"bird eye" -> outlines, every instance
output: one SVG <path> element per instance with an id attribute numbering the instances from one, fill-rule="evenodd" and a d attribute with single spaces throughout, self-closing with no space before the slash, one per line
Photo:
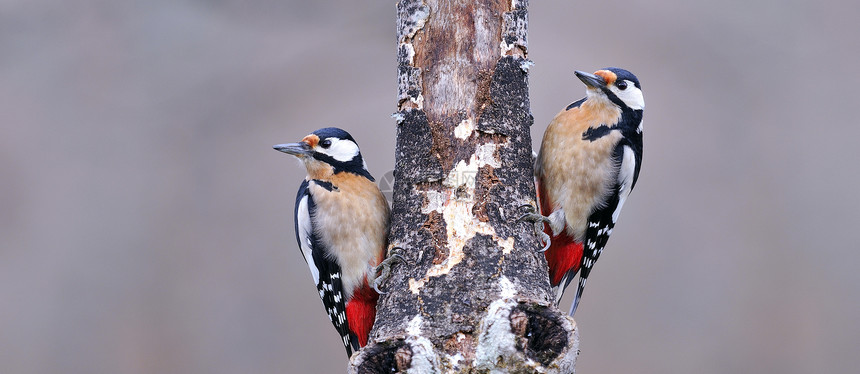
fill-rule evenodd
<path id="1" fill-rule="evenodd" d="M 624 90 L 626 89 L 628 85 L 627 85 L 626 81 L 620 81 L 616 83 L 616 85 L 620 90 Z"/>
<path id="2" fill-rule="evenodd" d="M 331 145 L 331 140 L 327 139 L 324 140 L 319 143 L 319 144 L 322 148 L 326 148 L 326 149 L 330 147 Z"/>

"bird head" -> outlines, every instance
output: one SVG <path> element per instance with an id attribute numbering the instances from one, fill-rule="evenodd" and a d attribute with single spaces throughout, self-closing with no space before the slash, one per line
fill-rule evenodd
<path id="1" fill-rule="evenodd" d="M 349 133 L 339 128 L 330 127 L 317 130 L 306 136 L 299 142 L 295 143 L 281 144 L 273 146 L 274 149 L 294 156 L 304 163 L 310 178 L 315 179 L 323 179 L 340 172 L 350 172 L 365 176 L 372 180 L 360 152 L 358 145 Z"/>
<path id="2" fill-rule="evenodd" d="M 593 75 L 582 71 L 576 71 L 575 74 L 587 87 L 587 94 L 589 99 L 594 98 L 600 100 L 609 100 L 623 109 L 628 108 L 634 110 L 641 110 L 645 108 L 644 100 L 639 81 L 636 76 L 624 69 L 609 67 L 595 72 Z"/>

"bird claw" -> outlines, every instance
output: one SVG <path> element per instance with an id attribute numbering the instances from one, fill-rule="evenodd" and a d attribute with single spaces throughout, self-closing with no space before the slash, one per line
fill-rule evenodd
<path id="1" fill-rule="evenodd" d="M 517 220 L 518 222 L 525 221 L 529 221 L 537 223 L 545 223 L 549 224 L 550 222 L 548 218 L 544 216 L 539 213 L 537 207 L 531 204 L 525 204 L 518 207 L 519 210 L 527 209 L 527 212 L 519 217 Z"/>
<path id="2" fill-rule="evenodd" d="M 538 232 L 541 237 L 541 238 L 545 244 L 541 249 L 539 252 L 541 253 L 546 252 L 549 248 L 551 244 L 551 239 L 550 235 L 546 234 L 543 230 L 538 231 Z"/>
<path id="3" fill-rule="evenodd" d="M 534 223 L 534 229 L 536 234 L 540 236 L 545 245 L 538 251 L 542 253 L 549 249 L 551 243 L 551 239 L 550 235 L 546 234 L 543 229 L 545 223 L 549 225 L 551 222 L 547 217 L 540 214 L 535 206 L 531 204 L 520 205 L 518 209 L 522 210 L 527 207 L 528 211 L 517 219 L 518 222 L 529 221 Z"/>
<path id="4" fill-rule="evenodd" d="M 386 292 L 381 291 L 378 287 L 390 277 L 392 263 L 407 262 L 403 256 L 395 253 L 389 256 L 372 269 L 372 274 L 375 275 L 372 281 L 372 288 L 379 294 L 386 294 Z M 403 249 L 399 247 L 395 247 L 391 250 L 398 249 Z M 380 272 L 378 276 L 376 276 L 376 272 Z"/>
<path id="5" fill-rule="evenodd" d="M 534 204 L 530 203 L 527 203 L 529 204 L 524 204 L 519 206 L 518 209 L 519 210 L 527 209 L 529 212 L 530 213 L 535 213 L 539 210 L 537 208 Z"/>
<path id="6" fill-rule="evenodd" d="M 544 223 L 550 224 L 552 222 L 548 218 L 538 213 L 525 213 L 516 220 L 519 221 L 529 221 L 538 224 L 542 225 Z"/>

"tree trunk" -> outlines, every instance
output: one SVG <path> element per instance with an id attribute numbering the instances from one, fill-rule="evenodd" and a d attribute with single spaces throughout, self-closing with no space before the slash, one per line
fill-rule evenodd
<path id="1" fill-rule="evenodd" d="M 399 0 L 398 5 L 398 74 L 399 92 L 394 192 L 389 250 L 404 257 L 406 262 L 395 265 L 381 296 L 371 342 L 351 359 L 349 373 L 572 373 L 578 349 L 578 337 L 573 320 L 554 307 L 545 260 L 532 224 L 516 221 L 524 204 L 536 205 L 529 129 L 533 121 L 529 107 L 527 75 L 531 63 L 527 58 L 527 0 Z"/>

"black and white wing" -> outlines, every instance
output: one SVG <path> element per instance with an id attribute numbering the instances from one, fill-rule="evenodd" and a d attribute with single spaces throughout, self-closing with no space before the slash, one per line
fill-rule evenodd
<path id="1" fill-rule="evenodd" d="M 339 265 L 326 256 L 327 250 L 315 231 L 313 226 L 313 218 L 316 207 L 309 188 L 309 183 L 307 180 L 302 183 L 297 194 L 295 212 L 295 228 L 297 240 L 303 257 L 307 263 L 325 309 L 330 320 L 339 334 L 346 349 L 348 357 L 352 355 L 353 351 L 359 349 L 357 337 L 351 334 L 345 312 L 346 302 L 341 279 L 341 270 Z"/>
<path id="2" fill-rule="evenodd" d="M 628 144 L 623 142 L 617 145 L 613 154 L 613 159 L 618 167 L 615 184 L 612 191 L 604 205 L 589 216 L 584 239 L 582 261 L 580 269 L 580 277 L 576 295 L 570 311 L 571 316 L 575 313 L 590 272 L 606 245 L 619 216 L 623 205 L 630 193 L 638 177 L 639 165 L 641 158 L 641 153 L 637 154 L 636 150 Z"/>

